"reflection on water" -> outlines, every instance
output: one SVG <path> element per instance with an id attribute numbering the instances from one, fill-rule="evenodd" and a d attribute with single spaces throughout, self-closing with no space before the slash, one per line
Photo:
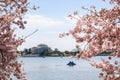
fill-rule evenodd
<path id="1" fill-rule="evenodd" d="M 18 59 L 24 61 L 25 65 L 23 66 L 27 74 L 27 76 L 28 80 L 100 80 L 102 79 L 98 78 L 98 73 L 99 75 L 100 70 L 95 69 L 97 68 L 92 67 L 84 60 L 71 59 L 73 60 L 71 61 L 73 61 L 77 64 L 74 66 L 70 66 L 66 65 L 70 60 L 70 59 L 66 57 L 60 58 L 62 57 L 47 57 L 43 58 L 37 57 L 25 57 Z M 99 59 L 98 60 L 99 62 Z"/>

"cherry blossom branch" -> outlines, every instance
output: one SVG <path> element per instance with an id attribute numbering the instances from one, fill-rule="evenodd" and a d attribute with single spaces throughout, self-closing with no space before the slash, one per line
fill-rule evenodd
<path id="1" fill-rule="evenodd" d="M 75 28 L 67 33 L 60 34 L 60 37 L 64 37 L 66 35 L 72 35 L 75 39 L 78 44 L 81 43 L 87 42 L 87 44 L 85 45 L 83 50 L 81 50 L 80 54 L 77 55 L 78 57 L 89 61 L 91 65 L 97 68 L 102 70 L 102 73 L 98 76 L 104 80 L 120 80 L 120 74 L 116 74 L 116 73 L 120 73 L 120 66 L 118 66 L 118 60 L 116 60 L 112 63 L 111 64 L 111 60 L 115 60 L 111 57 L 120 58 L 120 24 L 119 26 L 120 20 L 120 9 L 119 4 L 120 6 L 120 0 L 110 0 L 109 2 L 113 7 L 111 9 L 103 8 L 99 11 L 96 11 L 95 6 L 91 7 L 91 9 L 85 8 L 83 6 L 83 9 L 88 11 L 89 13 L 83 16 L 79 17 L 78 18 L 78 13 L 76 12 L 75 11 L 73 15 L 69 15 L 69 17 L 76 19 L 77 21 Z M 92 61 L 91 62 L 91 58 L 96 56 L 98 54 L 104 51 L 108 51 L 112 52 L 113 56 L 108 56 L 108 60 L 106 59 L 102 59 L 100 63 L 99 63 Z M 108 0 L 103 0 L 106 1 Z M 112 5 L 113 4 L 115 5 Z"/>
<path id="2" fill-rule="evenodd" d="M 23 39 L 25 39 L 31 36 L 39 30 L 37 28 L 35 31 L 28 35 Z"/>
<path id="3" fill-rule="evenodd" d="M 0 48 L 0 52 L 2 59 L 2 65 L 1 63 L 3 69 L 4 65 L 5 60 L 4 55 L 1 49 Z"/>

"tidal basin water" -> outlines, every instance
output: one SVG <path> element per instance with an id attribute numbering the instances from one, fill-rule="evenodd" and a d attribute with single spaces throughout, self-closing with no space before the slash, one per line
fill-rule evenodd
<path id="1" fill-rule="evenodd" d="M 27 79 L 30 80 L 103 80 L 99 78 L 98 77 L 99 72 L 101 72 L 101 71 L 93 67 L 89 64 L 88 63 L 87 61 L 79 59 L 79 60 L 75 58 L 73 59 L 71 59 L 67 57 L 47 57 L 43 58 L 39 57 L 23 57 L 19 59 L 19 60 L 24 62 L 24 66 L 23 66 L 27 74 Z M 73 61 L 77 64 L 74 66 L 70 66 L 66 65 L 69 61 Z M 100 57 L 95 57 L 94 59 L 97 61 L 101 60 L 100 59 Z"/>

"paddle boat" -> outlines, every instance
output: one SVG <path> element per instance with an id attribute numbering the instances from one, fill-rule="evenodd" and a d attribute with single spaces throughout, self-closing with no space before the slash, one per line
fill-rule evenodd
<path id="1" fill-rule="evenodd" d="M 76 64 L 72 61 L 71 61 L 66 65 L 71 66 L 75 66 Z"/>

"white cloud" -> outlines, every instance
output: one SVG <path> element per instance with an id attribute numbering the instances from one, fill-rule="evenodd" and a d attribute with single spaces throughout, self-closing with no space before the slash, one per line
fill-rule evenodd
<path id="1" fill-rule="evenodd" d="M 62 19 L 57 19 L 49 17 L 39 14 L 40 15 L 36 14 L 27 14 L 25 17 L 26 22 L 27 20 L 27 24 L 25 26 L 28 28 L 35 28 L 39 29 L 37 28 L 42 29 L 47 28 L 45 29 L 50 28 L 61 28 L 59 27 L 63 28 L 73 26 L 75 24 L 75 20 L 73 20 L 75 19 L 71 20 L 67 17 L 65 17 Z"/>
<path id="2" fill-rule="evenodd" d="M 33 26 L 39 28 L 43 28 L 52 27 L 59 26 L 64 24 L 64 22 L 59 20 L 54 19 L 41 15 L 35 15 L 27 14 L 25 19 L 27 22 L 27 26 L 26 24 L 27 27 L 31 26 L 29 27 Z"/>
<path id="3" fill-rule="evenodd" d="M 25 36 L 30 34 L 36 29 L 38 29 L 38 32 L 37 32 L 33 35 L 27 39 L 26 40 L 25 44 L 24 42 L 23 45 L 18 48 L 21 50 L 23 50 L 25 48 L 29 48 L 35 46 L 36 46 L 41 43 L 46 44 L 52 48 L 57 48 L 61 50 L 66 50 L 66 49 L 70 50 L 70 49 L 74 48 L 75 44 L 74 46 L 75 42 L 73 38 L 65 38 L 61 39 L 57 36 L 61 33 L 69 31 L 69 29 L 72 29 L 74 27 L 75 23 L 75 21 L 71 20 L 70 20 L 65 17 L 62 19 L 57 19 L 48 17 L 41 15 L 32 14 L 28 14 L 27 16 L 26 14 L 25 20 L 27 20 L 28 24 L 27 22 L 26 29 L 23 31 L 17 31 L 16 33 L 21 36 L 21 35 Z M 63 46 L 67 45 L 66 46 L 66 47 Z"/>

